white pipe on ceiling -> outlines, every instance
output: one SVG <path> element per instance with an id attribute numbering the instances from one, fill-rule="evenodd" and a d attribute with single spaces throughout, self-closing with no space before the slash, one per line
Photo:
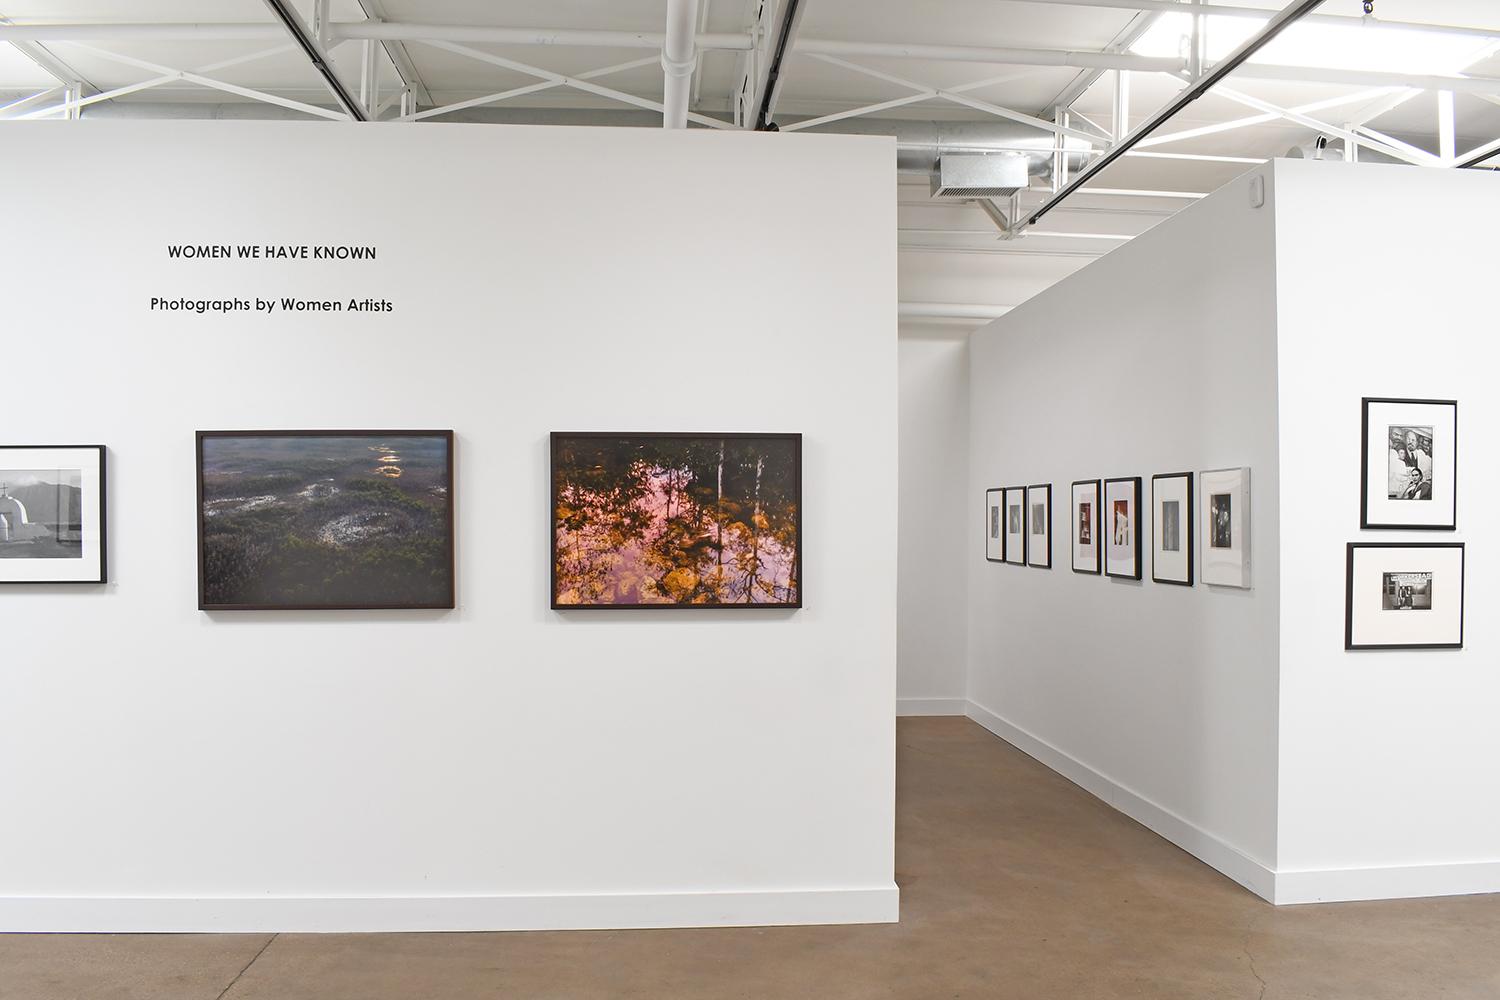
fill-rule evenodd
<path id="1" fill-rule="evenodd" d="M 662 46 L 661 63 L 664 74 L 663 107 L 663 127 L 667 129 L 686 129 L 691 92 L 692 79 L 697 63 L 695 36 L 700 0 L 668 0 L 666 30 Z"/>

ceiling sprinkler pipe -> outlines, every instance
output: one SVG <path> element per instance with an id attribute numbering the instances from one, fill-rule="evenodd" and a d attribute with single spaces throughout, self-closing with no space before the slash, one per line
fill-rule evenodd
<path id="1" fill-rule="evenodd" d="M 664 73 L 663 127 L 667 129 L 686 129 L 691 92 L 691 83 L 697 60 L 696 47 L 696 23 L 698 18 L 699 0 L 669 0 L 665 38 L 663 43 L 661 61 Z"/>

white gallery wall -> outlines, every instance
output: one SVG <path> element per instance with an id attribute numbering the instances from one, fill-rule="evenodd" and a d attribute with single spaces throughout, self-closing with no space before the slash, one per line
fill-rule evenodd
<path id="1" fill-rule="evenodd" d="M 1392 166 L 1282 161 L 1276 162 L 1277 266 L 1280 384 L 1282 551 L 1279 893 L 1287 901 L 1500 890 L 1500 729 L 1493 718 L 1500 701 L 1500 652 L 1492 628 L 1500 531 L 1492 515 L 1500 485 L 1494 455 L 1500 427 L 1494 382 L 1497 367 L 1494 233 L 1500 230 L 1500 178 L 1487 171 L 1409 169 Z M 1347 652 L 1343 651 L 1345 544 L 1351 541 L 1466 542 L 1465 647 L 1460 650 Z M 1457 531 L 1359 531 L 1361 398 L 1370 395 L 1458 400 Z M 1388 224 L 1393 208 L 1402 220 L 1395 231 Z"/>
<path id="2" fill-rule="evenodd" d="M 588 927 L 894 920 L 893 841 L 897 460 L 894 148 L 879 138 L 481 126 L 84 122 L 12 126 L 2 138 L 0 180 L 12 193 L 0 248 L 8 332 L 5 443 L 104 443 L 110 448 L 110 584 L 96 588 L 9 587 L 0 597 L 6 648 L 0 683 L 0 928 L 8 930 L 315 930 Z M 453 612 L 203 613 L 196 610 L 194 431 L 201 429 L 363 428 L 452 428 L 457 432 L 458 606 Z M 554 430 L 800 431 L 804 436 L 805 608 L 799 611 L 556 613 L 548 610 L 547 432 Z M 153 313 L 149 298 L 283 297 L 390 299 L 390 313 Z M 168 243 L 375 244 L 376 261 L 168 260 Z"/>
<path id="3" fill-rule="evenodd" d="M 967 486 L 969 407 L 968 339 L 973 325 L 946 321 L 902 321 L 899 344 L 900 484 L 899 488 L 898 715 L 964 715 L 966 708 L 966 660 L 967 580 L 959 568 L 969 544 Z"/>
<path id="4" fill-rule="evenodd" d="M 1277 558 L 1278 520 L 1274 502 L 1277 486 L 1274 211 L 1249 204 L 1247 177 L 1174 217 L 1024 303 L 974 335 L 971 344 L 971 432 L 966 565 L 970 584 L 968 696 L 975 719 L 1239 880 L 1265 886 L 1276 861 Z M 1153 584 L 1147 549 L 1142 583 L 1071 571 L 1069 493 L 1074 480 L 1140 476 L 1148 505 L 1151 475 L 1235 466 L 1252 468 L 1254 588 L 1247 590 Z M 1053 484 L 1053 569 L 986 562 L 982 529 L 986 488 Z"/>

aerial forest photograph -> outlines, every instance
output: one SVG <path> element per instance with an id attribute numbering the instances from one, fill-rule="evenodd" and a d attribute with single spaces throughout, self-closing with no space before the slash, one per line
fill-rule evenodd
<path id="1" fill-rule="evenodd" d="M 200 607 L 206 609 L 450 608 L 454 606 L 452 464 L 452 432 L 215 432 L 199 432 Z"/>
<path id="2" fill-rule="evenodd" d="M 709 607 L 801 607 L 800 513 L 801 438 L 795 434 L 743 435 L 553 433 L 552 438 L 553 608 Z"/>

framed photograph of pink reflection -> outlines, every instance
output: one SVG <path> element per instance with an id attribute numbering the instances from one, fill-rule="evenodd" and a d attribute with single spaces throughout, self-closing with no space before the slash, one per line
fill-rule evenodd
<path id="1" fill-rule="evenodd" d="M 801 511 L 801 434 L 556 432 L 551 435 L 551 606 L 553 610 L 671 608 L 802 608 Z"/>

